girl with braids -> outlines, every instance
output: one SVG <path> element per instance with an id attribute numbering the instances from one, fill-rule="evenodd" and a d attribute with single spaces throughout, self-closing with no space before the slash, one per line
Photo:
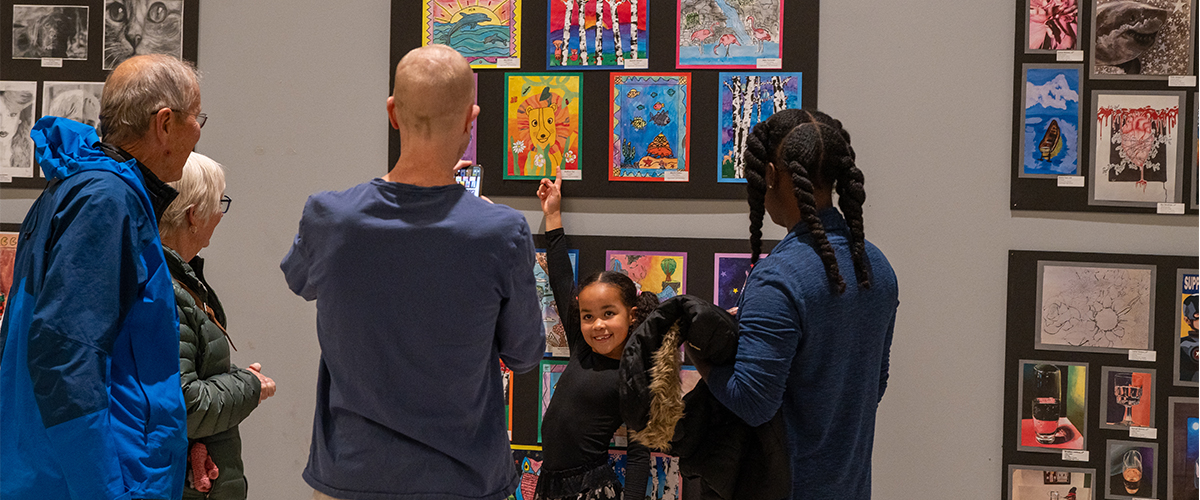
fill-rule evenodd
<path id="1" fill-rule="evenodd" d="M 886 388 L 889 354 L 898 303 L 896 278 L 884 255 L 863 237 L 864 177 L 856 165 L 849 135 L 839 121 L 815 110 L 784 110 L 754 127 L 745 153 L 753 266 L 737 311 L 740 334 L 735 364 L 726 366 L 698 366 L 715 397 L 751 425 L 760 425 L 781 411 L 786 425 L 792 472 L 792 498 L 870 498 L 872 449 L 877 406 Z M 791 232 L 760 262 L 763 215 Z M 837 191 L 840 210 L 833 207 L 833 191 Z"/>
<path id="2" fill-rule="evenodd" d="M 583 279 L 575 290 L 560 212 L 562 179 L 561 170 L 555 181 L 542 180 L 537 193 L 545 217 L 549 281 L 565 327 L 571 359 L 557 383 L 553 397 L 543 417 L 543 463 L 535 495 L 536 499 L 600 500 L 621 498 L 622 487 L 608 461 L 608 444 L 623 422 L 619 405 L 619 361 L 630 332 L 658 305 L 657 296 L 648 292 L 638 293 L 634 282 L 624 274 L 608 271 L 593 274 Z M 626 498 L 642 500 L 648 479 L 650 459 L 649 449 L 630 440 L 627 458 L 625 490 L 632 493 Z"/>

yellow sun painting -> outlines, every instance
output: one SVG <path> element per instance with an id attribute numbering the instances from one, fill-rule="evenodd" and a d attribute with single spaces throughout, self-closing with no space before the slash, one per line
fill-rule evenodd
<path id="1" fill-rule="evenodd" d="M 424 0 L 422 12 L 423 18 L 422 45 L 445 44 L 457 49 L 470 63 L 473 68 L 496 68 L 498 58 L 520 58 L 520 26 L 521 0 Z"/>

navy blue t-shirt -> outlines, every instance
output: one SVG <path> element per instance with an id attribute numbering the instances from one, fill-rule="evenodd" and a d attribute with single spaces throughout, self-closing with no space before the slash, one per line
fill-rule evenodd
<path id="1" fill-rule="evenodd" d="M 519 484 L 507 437 L 499 359 L 518 374 L 535 368 L 545 349 L 543 329 L 533 272 L 534 252 L 528 224 L 518 211 L 471 196 L 458 184 L 426 188 L 376 179 L 341 192 L 322 192 L 309 197 L 293 247 L 280 265 L 292 291 L 308 300 L 316 300 L 318 337 L 322 351 L 310 457 L 303 476 L 312 487 L 332 497 L 372 499 L 503 499 Z"/>

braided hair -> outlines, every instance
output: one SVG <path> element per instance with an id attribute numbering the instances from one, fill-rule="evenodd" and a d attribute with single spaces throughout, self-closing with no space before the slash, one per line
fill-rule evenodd
<path id="1" fill-rule="evenodd" d="M 840 121 L 816 110 L 787 109 L 779 112 L 754 127 L 748 139 L 745 155 L 748 203 L 750 207 L 751 263 L 756 263 L 762 251 L 762 226 L 765 213 L 766 178 L 768 162 L 787 169 L 792 181 L 802 217 L 813 237 L 813 245 L 823 263 L 829 285 L 840 295 L 846 286 L 838 267 L 836 256 L 817 213 L 815 194 L 817 189 L 833 188 L 838 193 L 838 203 L 850 229 L 850 249 L 856 280 L 861 288 L 870 288 L 870 280 L 866 256 L 862 206 L 865 201 L 864 176 L 857 167 L 849 133 L 844 130 Z"/>

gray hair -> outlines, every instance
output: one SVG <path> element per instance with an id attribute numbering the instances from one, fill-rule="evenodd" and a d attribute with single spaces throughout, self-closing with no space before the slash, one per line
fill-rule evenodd
<path id="1" fill-rule="evenodd" d="M 185 164 L 180 180 L 168 184 L 180 193 L 167 208 L 160 219 L 159 228 L 160 236 L 165 239 L 188 226 L 187 215 L 188 209 L 195 207 L 195 215 L 202 220 L 206 220 L 219 212 L 221 198 L 226 186 L 224 167 L 207 156 L 192 152 Z"/>
<path id="2" fill-rule="evenodd" d="M 200 99 L 199 82 L 200 76 L 193 64 L 165 54 L 149 54 L 128 59 L 108 76 L 102 93 L 100 116 L 101 125 L 100 130 L 104 140 L 118 145 L 127 144 L 141 138 L 148 130 L 153 114 L 164 108 L 180 111 L 189 111 Z M 123 71 L 121 67 L 130 64 L 136 65 Z"/>

